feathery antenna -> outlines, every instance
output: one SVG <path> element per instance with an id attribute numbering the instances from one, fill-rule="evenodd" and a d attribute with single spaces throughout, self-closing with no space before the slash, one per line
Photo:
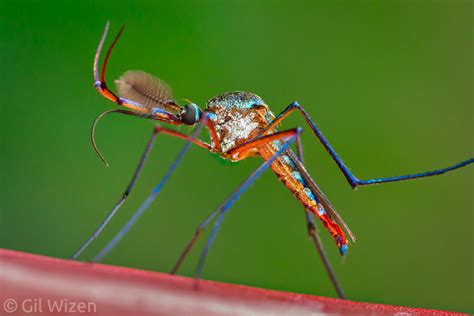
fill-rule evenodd
<path id="1" fill-rule="evenodd" d="M 170 86 L 157 77 L 143 71 L 133 70 L 125 72 L 118 80 L 115 81 L 119 97 L 137 102 L 145 106 L 149 110 L 157 107 L 165 110 L 177 113 L 181 112 L 181 107 L 178 106 L 172 98 L 172 92 Z"/>

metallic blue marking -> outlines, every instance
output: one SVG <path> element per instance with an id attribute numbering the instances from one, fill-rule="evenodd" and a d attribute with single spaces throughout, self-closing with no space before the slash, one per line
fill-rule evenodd
<path id="1" fill-rule="evenodd" d="M 160 108 L 154 108 L 151 110 L 151 114 L 156 115 L 154 114 L 159 114 L 168 113 Z"/>
<path id="2" fill-rule="evenodd" d="M 145 108 L 145 106 L 137 102 L 127 99 L 123 98 L 119 98 L 119 102 L 122 103 L 126 103 L 130 104 L 139 108 Z M 155 114 L 157 112 L 164 113 L 168 113 L 158 108 L 154 108 L 152 112 L 152 114 Z"/>
<path id="3" fill-rule="evenodd" d="M 340 251 L 341 255 L 345 256 L 347 252 L 347 248 L 348 248 L 346 244 L 344 244 L 340 247 Z"/>
<path id="4" fill-rule="evenodd" d="M 282 155 L 281 157 L 284 162 L 285 163 L 289 165 L 293 164 L 292 163 L 290 159 L 287 155 Z"/>
<path id="5" fill-rule="evenodd" d="M 218 117 L 217 114 L 210 112 L 206 112 L 209 119 L 213 121 L 217 120 Z"/>
<path id="6" fill-rule="evenodd" d="M 197 105 L 193 103 L 192 105 L 195 107 L 195 122 L 198 122 L 200 119 L 201 110 L 200 109 Z"/>
<path id="7" fill-rule="evenodd" d="M 264 105 L 264 101 L 258 96 L 248 92 L 236 91 L 222 94 L 214 97 L 208 101 L 206 105 L 206 109 L 214 107 L 225 107 L 228 109 L 238 108 L 241 109 L 250 109 L 256 106 Z"/>
<path id="8" fill-rule="evenodd" d="M 274 117 L 274 115 L 269 109 L 266 114 L 266 120 L 269 125 L 272 121 L 273 121 L 272 116 Z"/>
<path id="9" fill-rule="evenodd" d="M 303 183 L 303 179 L 301 175 L 298 171 L 296 171 L 296 170 L 292 172 L 293 177 L 300 183 Z"/>
<path id="10" fill-rule="evenodd" d="M 313 200 L 317 201 L 316 198 L 312 192 L 311 189 L 307 188 L 304 188 L 304 191 L 305 193 L 308 197 L 309 198 Z"/>
<path id="11" fill-rule="evenodd" d="M 319 206 L 318 209 L 318 213 L 321 217 L 322 216 L 326 214 L 326 212 L 322 205 L 317 205 Z"/>
<path id="12" fill-rule="evenodd" d="M 281 142 L 279 141 L 274 141 L 273 144 L 274 146 L 278 151 L 281 147 Z"/>

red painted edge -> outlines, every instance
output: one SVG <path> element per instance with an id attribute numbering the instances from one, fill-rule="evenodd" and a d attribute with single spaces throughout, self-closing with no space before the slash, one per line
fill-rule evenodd
<path id="1" fill-rule="evenodd" d="M 48 257 L 4 249 L 0 250 L 0 316 L 5 312 L 9 315 L 40 314 L 69 315 L 73 314 L 90 315 L 228 315 L 311 315 L 330 314 L 447 315 L 461 315 L 452 312 L 367 303 L 257 288 L 246 286 L 201 280 L 199 290 L 195 290 L 193 279 L 161 273 L 100 264 L 79 262 Z"/>

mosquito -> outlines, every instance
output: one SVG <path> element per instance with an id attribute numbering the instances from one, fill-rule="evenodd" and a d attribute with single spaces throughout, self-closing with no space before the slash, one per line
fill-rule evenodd
<path id="1" fill-rule="evenodd" d="M 184 146 L 163 177 L 152 191 L 150 195 L 109 243 L 94 257 L 93 261 L 100 261 L 114 248 L 149 206 L 160 191 L 192 144 L 219 155 L 223 159 L 237 162 L 250 157 L 260 156 L 264 162 L 251 174 L 199 225 L 170 273 L 175 274 L 204 230 L 214 221 L 214 226 L 202 251 L 195 273 L 196 283 L 200 279 L 206 258 L 226 214 L 234 203 L 266 169 L 270 168 L 301 203 L 305 211 L 308 234 L 321 258 L 331 283 L 340 298 L 346 297 L 335 275 L 318 235 L 314 217 L 320 221 L 332 237 L 341 255 L 346 257 L 349 241 L 355 242 L 356 238 L 339 214 L 309 174 L 303 164 L 303 154 L 300 136 L 302 131 L 301 127 L 278 131 L 276 126 L 293 112 L 302 114 L 311 130 L 330 155 L 353 189 L 363 186 L 414 179 L 438 175 L 466 166 L 474 162 L 474 157 L 446 168 L 425 172 L 382 178 L 359 180 L 347 167 L 301 105 L 296 102 L 291 103 L 279 114 L 275 116 L 263 99 L 253 93 L 238 91 L 220 94 L 207 101 L 205 109 L 188 100 L 186 105 L 182 106 L 173 98 L 170 87 L 160 79 L 142 71 L 127 71 L 116 82 L 117 94 L 110 90 L 105 81 L 105 74 L 108 61 L 113 49 L 124 30 L 123 26 L 115 37 L 106 54 L 99 73 L 99 58 L 109 27 L 108 21 L 96 51 L 93 65 L 94 85 L 97 91 L 107 99 L 126 109 L 114 109 L 103 112 L 94 121 L 91 131 L 91 139 L 94 149 L 107 166 L 106 161 L 96 145 L 94 138 L 95 125 L 105 116 L 112 113 L 119 113 L 154 120 L 172 125 L 186 125 L 196 127 L 190 136 L 158 124 L 154 129 L 129 184 L 119 200 L 96 230 L 70 258 L 76 260 L 99 235 L 126 200 L 142 170 L 143 166 L 158 135 L 163 134 L 182 139 L 186 141 Z M 204 142 L 198 138 L 203 127 L 208 129 L 210 137 L 210 143 Z M 297 151 L 296 155 L 290 147 L 296 143 Z"/>

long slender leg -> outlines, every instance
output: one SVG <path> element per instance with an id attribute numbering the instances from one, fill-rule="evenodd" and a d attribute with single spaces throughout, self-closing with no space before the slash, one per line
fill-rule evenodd
<path id="1" fill-rule="evenodd" d="M 446 168 L 439 169 L 432 171 L 410 174 L 398 176 L 363 180 L 358 179 L 349 169 L 335 151 L 317 127 L 313 121 L 300 104 L 293 102 L 273 120 L 261 134 L 264 135 L 273 128 L 286 117 L 295 110 L 299 110 L 302 114 L 316 136 L 334 160 L 353 189 L 359 186 L 390 182 L 400 181 L 432 176 L 444 174 L 445 173 L 468 165 L 474 162 L 474 158 L 471 158 Z"/>
<path id="2" fill-rule="evenodd" d="M 307 218 L 308 222 L 308 231 L 324 264 L 326 270 L 337 293 L 340 298 L 345 298 L 341 287 L 338 283 L 328 258 L 325 252 L 321 241 L 316 233 L 316 230 L 313 222 L 312 221 L 312 217 Z M 246 151 L 262 143 L 268 142 L 273 140 L 277 138 L 280 134 L 288 133 L 288 131 L 280 132 L 259 137 L 241 145 L 229 151 L 229 155 L 240 154 L 245 154 Z M 298 150 L 298 160 L 303 161 L 303 154 L 299 134 L 297 138 Z M 219 218 L 215 225 L 220 225 Z M 187 249 L 189 252 L 189 245 Z M 194 242 L 195 238 L 191 241 Z M 307 213 L 310 210 L 306 210 Z"/>
<path id="3" fill-rule="evenodd" d="M 248 151 L 253 149 L 263 144 L 293 136 L 300 128 L 291 129 L 274 133 L 269 135 L 262 136 L 257 138 L 255 138 L 250 141 L 233 148 L 226 153 L 235 158 L 239 158 L 246 156 Z M 297 149 L 301 152 L 300 148 Z"/>
<path id="4" fill-rule="evenodd" d="M 171 274 L 175 274 L 178 270 L 184 260 L 193 247 L 195 243 L 203 231 L 212 220 L 216 217 L 219 212 L 219 209 L 226 203 L 224 202 L 218 209 L 213 211 L 196 229 L 193 236 L 184 250 L 176 263 L 171 271 Z M 284 131 L 264 136 L 258 139 L 253 140 L 252 142 L 248 143 L 243 147 L 239 146 L 236 152 L 243 153 L 247 150 L 257 146 L 262 143 L 269 142 L 275 140 L 277 140 L 297 134 L 298 135 L 297 139 L 301 133 L 298 129 L 292 129 L 290 130 Z M 233 155 L 234 151 L 229 154 Z"/>
<path id="5" fill-rule="evenodd" d="M 344 292 L 337 279 L 328 257 L 325 252 L 322 242 L 318 234 L 313 218 L 313 214 L 308 210 L 305 211 L 307 224 L 308 233 L 316 248 L 323 262 L 326 271 L 337 293 L 338 297 L 342 299 L 346 299 Z"/>
<path id="6" fill-rule="evenodd" d="M 119 209 L 125 201 L 130 193 L 143 167 L 144 163 L 147 158 L 149 154 L 153 144 L 159 131 L 159 128 L 154 128 L 152 135 L 149 140 L 141 157 L 138 165 L 134 173 L 130 182 L 117 203 L 115 205 L 103 221 L 89 238 L 80 247 L 69 259 L 77 259 L 83 252 L 99 235 L 102 231 Z"/>
<path id="7" fill-rule="evenodd" d="M 207 144 L 197 139 L 193 139 L 193 138 L 189 136 L 173 130 L 162 127 L 158 125 L 153 130 L 152 136 L 150 138 L 141 157 L 138 165 L 134 173 L 130 182 L 118 201 L 103 221 L 94 232 L 80 247 L 69 259 L 77 259 L 94 240 L 99 236 L 102 231 L 126 200 L 128 197 L 139 175 L 155 141 L 158 134 L 163 134 L 172 136 L 190 141 L 203 148 L 210 150 L 210 146 Z"/>
<path id="8" fill-rule="evenodd" d="M 154 188 L 149 196 L 135 213 L 131 217 L 128 221 L 113 238 L 92 260 L 96 262 L 100 261 L 115 247 L 141 216 L 152 202 L 161 190 L 164 185 L 176 168 L 190 147 L 193 142 L 198 136 L 202 128 L 206 124 L 207 120 L 207 116 L 203 115 L 202 119 L 194 131 L 190 138 L 188 138 L 186 143 L 176 158 L 171 165 L 166 173 L 160 181 Z M 175 134 L 178 132 L 174 132 Z"/>
<path id="9" fill-rule="evenodd" d="M 333 286 L 337 293 L 338 297 L 342 299 L 346 299 L 344 292 L 335 275 L 334 271 L 327 255 L 324 249 L 323 244 L 319 236 L 316 226 L 314 222 L 314 214 L 307 208 L 305 211 L 305 218 L 306 218 L 308 234 L 313 242 L 320 257 Z M 299 136 L 297 140 L 298 148 L 298 158 L 301 163 L 304 163 L 303 150 L 300 137 Z"/>
<path id="10" fill-rule="evenodd" d="M 298 128 L 294 130 L 291 130 L 291 134 L 285 133 L 288 131 L 280 132 L 280 139 L 287 139 L 281 147 L 271 158 L 266 161 L 245 180 L 229 197 L 200 224 L 196 230 L 192 238 L 186 247 L 172 271 L 173 275 L 177 271 L 180 265 L 192 248 L 197 239 L 201 233 L 216 216 L 220 215 L 216 221 L 210 236 L 202 252 L 195 274 L 195 278 L 199 280 L 205 261 L 206 257 L 213 242 L 224 216 L 233 204 L 250 186 L 270 165 L 280 154 L 287 150 L 300 134 L 302 129 Z"/>
<path id="11" fill-rule="evenodd" d="M 294 135 L 285 142 L 281 147 L 270 159 L 266 161 L 256 170 L 235 190 L 218 210 L 220 214 L 218 219 L 216 221 L 212 231 L 206 244 L 201 254 L 198 265 L 196 269 L 195 276 L 196 280 L 199 280 L 201 275 L 206 258 L 219 229 L 225 215 L 235 201 L 239 198 L 242 193 L 246 191 L 251 184 L 262 174 L 279 155 L 286 151 L 289 147 L 297 138 L 301 134 L 301 129 L 297 129 Z"/>

